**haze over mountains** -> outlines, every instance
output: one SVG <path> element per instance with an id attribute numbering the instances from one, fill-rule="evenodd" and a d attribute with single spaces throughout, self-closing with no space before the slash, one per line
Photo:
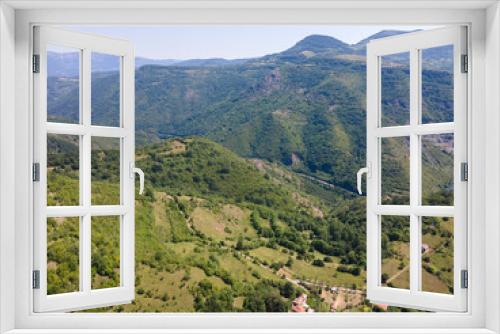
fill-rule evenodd
<path id="1" fill-rule="evenodd" d="M 291 309 L 292 301 L 303 292 L 309 296 L 307 302 L 315 311 L 382 311 L 365 300 L 366 228 L 365 198 L 355 192 L 355 172 L 365 164 L 366 138 L 366 43 L 370 39 L 404 33 L 399 31 L 382 31 L 354 45 L 349 45 L 333 37 L 310 35 L 282 52 L 244 60 L 207 59 L 186 61 L 137 59 L 135 76 L 136 118 L 136 165 L 145 171 L 145 195 L 136 197 L 136 298 L 134 303 L 106 310 L 138 312 L 285 312 Z M 445 216 L 423 221 L 422 239 L 430 249 L 423 258 L 423 286 L 430 285 L 435 292 L 448 293 L 453 289 L 452 223 Z M 436 205 L 451 205 L 453 200 L 453 136 L 422 139 L 423 203 Z M 453 75 L 449 72 L 450 48 L 431 50 L 422 74 L 423 122 L 449 121 L 453 119 Z M 55 134 L 48 142 L 49 162 L 48 205 L 67 205 L 68 199 L 78 204 L 79 139 Z M 67 269 L 78 265 L 78 252 L 71 252 L 70 245 L 78 245 L 78 224 L 51 219 L 48 230 L 51 291 L 56 293 L 78 290 L 78 272 Z M 59 69 L 48 78 L 48 112 L 50 121 L 78 123 L 79 112 L 78 83 L 71 68 L 78 68 L 76 54 L 49 54 L 50 67 Z M 403 217 L 384 219 L 382 232 L 383 284 L 407 289 L 409 228 Z M 404 138 L 391 138 L 382 141 L 383 203 L 404 204 L 409 200 L 409 141 Z M 402 125 L 407 121 L 409 104 L 408 83 L 409 69 L 399 55 L 382 67 L 383 119 L 385 125 Z M 112 57 L 97 56 L 92 76 L 92 123 L 102 125 L 116 119 L 117 102 L 120 96 L 116 63 Z M 105 250 L 93 252 L 92 273 L 101 287 L 116 286 L 119 282 L 119 246 L 110 236 L 119 236 L 109 223 L 92 229 L 93 243 Z M 97 144 L 92 153 L 92 193 L 107 203 L 119 193 L 119 149 Z M 72 233 L 70 238 L 59 230 L 66 227 Z"/>
<path id="2" fill-rule="evenodd" d="M 198 59 L 181 60 L 169 59 L 156 59 L 140 57 L 135 57 L 135 65 L 136 69 L 146 65 L 171 66 L 200 66 L 240 64 L 245 62 L 246 59 L 227 60 L 222 58 Z M 52 71 L 49 71 L 49 76 L 65 76 L 70 77 L 79 75 L 76 69 L 78 68 L 78 54 L 74 52 L 64 53 L 49 51 L 48 56 L 49 67 Z M 116 57 L 103 54 L 92 55 L 92 72 L 103 72 L 116 71 Z"/>
<path id="3" fill-rule="evenodd" d="M 174 63 L 170 60 L 148 64 L 143 58 L 136 72 L 136 138 L 139 145 L 174 137 L 203 136 L 221 144 L 241 156 L 279 162 L 299 172 L 314 176 L 354 192 L 354 172 L 365 164 L 365 55 L 367 40 L 405 33 L 401 31 L 382 31 L 354 45 L 349 45 L 333 37 L 317 35 L 308 36 L 283 52 L 245 60 L 196 60 Z M 433 80 L 433 85 L 423 87 L 425 94 L 430 96 L 426 122 L 450 119 L 450 101 L 452 94 L 449 83 L 452 75 L 446 71 L 449 50 L 435 50 L 433 54 L 433 68 L 423 72 L 424 80 L 427 76 L 440 77 L 440 81 Z M 49 104 L 54 118 L 76 119 L 77 115 L 76 83 L 59 75 L 51 78 L 53 90 L 49 91 Z M 110 101 L 118 100 L 118 88 L 108 83 L 118 74 L 112 72 L 96 75 L 92 83 L 92 97 L 102 102 L 95 110 L 95 119 L 104 121 L 109 117 Z M 385 117 L 394 124 L 400 123 L 409 100 L 399 89 L 391 89 L 384 103 L 393 106 Z M 392 66 L 384 70 L 393 81 L 404 85 L 409 69 L 404 66 Z M 96 62 L 102 71 L 106 71 L 106 58 Z M 394 58 L 393 63 L 397 65 L 401 58 Z M 56 92 L 66 92 L 62 96 Z M 74 94 L 68 94 L 73 88 Z"/>
<path id="4" fill-rule="evenodd" d="M 333 50 L 337 53 L 341 53 L 365 55 L 366 51 L 366 46 L 369 41 L 374 39 L 406 33 L 408 31 L 392 30 L 383 30 L 362 40 L 356 44 L 350 45 L 340 40 L 330 36 L 318 35 L 311 35 L 305 38 L 289 49 L 281 53 L 284 54 L 296 54 L 304 51 L 323 52 L 326 50 Z M 229 59 L 219 58 L 197 59 L 180 60 L 176 59 L 157 59 L 142 57 L 136 57 L 135 64 L 137 68 L 147 65 L 172 66 L 208 66 L 229 65 L 242 64 L 253 59 Z M 49 76 L 74 76 L 78 74 L 76 71 L 78 59 L 78 54 L 74 52 L 65 52 L 65 53 L 49 51 L 48 59 L 51 71 Z M 114 57 L 102 54 L 98 54 L 93 57 L 93 66 L 92 70 L 95 72 L 104 72 L 116 70 Z"/>

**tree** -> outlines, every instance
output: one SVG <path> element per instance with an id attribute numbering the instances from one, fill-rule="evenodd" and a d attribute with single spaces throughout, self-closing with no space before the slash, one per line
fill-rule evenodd
<path id="1" fill-rule="evenodd" d="M 385 284 L 389 278 L 389 275 L 386 273 L 382 273 L 381 279 L 382 283 L 384 283 Z"/>
<path id="2" fill-rule="evenodd" d="M 281 297 L 277 295 L 271 294 L 273 295 L 270 295 L 265 298 L 265 302 L 266 312 L 285 312 L 288 310 L 287 309 L 286 305 Z"/>
<path id="3" fill-rule="evenodd" d="M 316 259 L 314 260 L 313 260 L 312 264 L 315 266 L 319 267 L 323 267 L 325 266 L 324 262 L 320 259 Z"/>
<path id="4" fill-rule="evenodd" d="M 244 301 L 243 306 L 243 307 L 245 311 L 254 312 L 265 312 L 266 310 L 266 306 L 263 299 L 262 299 L 260 295 L 254 292 L 248 295 L 247 296 Z"/>
<path id="5" fill-rule="evenodd" d="M 241 236 L 240 236 L 237 241 L 236 246 L 235 245 L 236 250 L 242 250 L 246 249 L 244 247 L 243 237 Z"/>
<path id="6" fill-rule="evenodd" d="M 283 297 L 288 298 L 295 297 L 296 292 L 295 288 L 291 282 L 287 281 L 286 283 L 281 286 L 280 291 L 281 295 L 283 295 Z"/>
<path id="7" fill-rule="evenodd" d="M 195 295 L 194 304 L 196 311 L 201 312 L 228 312 L 233 311 L 233 303 L 234 299 L 231 290 L 227 288 L 220 290 L 215 289 L 210 281 L 203 279 L 198 285 L 194 293 Z"/>

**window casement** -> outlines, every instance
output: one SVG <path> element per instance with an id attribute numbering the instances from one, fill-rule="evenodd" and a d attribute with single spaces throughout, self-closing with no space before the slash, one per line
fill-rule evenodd
<path id="1" fill-rule="evenodd" d="M 79 33 L 48 27 L 35 27 L 33 64 L 34 92 L 34 214 L 33 303 L 35 312 L 60 311 L 69 311 L 130 302 L 134 297 L 134 173 L 138 171 L 134 167 L 134 55 L 132 45 L 126 41 Z M 70 84 L 78 85 L 79 97 L 73 103 L 72 118 L 62 120 L 53 115 L 48 97 L 50 93 L 48 53 L 62 48 L 73 50 L 75 78 Z M 92 98 L 92 60 L 95 53 L 104 54 L 113 59 L 120 74 L 115 82 L 117 92 L 111 98 L 115 98 L 112 121 L 104 124 L 92 111 L 92 103 L 99 103 Z M 51 251 L 63 252 L 65 256 L 76 256 L 78 268 L 62 268 L 75 272 L 71 282 L 64 282 L 61 290 L 49 288 L 51 277 L 48 269 L 51 265 L 47 254 Z M 114 252 L 109 256 L 118 262 L 110 275 L 116 278 L 113 282 L 103 282 L 93 268 L 94 256 L 103 251 Z M 102 196 L 98 181 L 93 177 L 94 173 L 103 173 L 115 183 L 116 187 L 110 196 Z M 61 233 L 66 233 L 69 247 L 57 249 L 47 237 L 49 229 L 59 229 Z M 93 240 L 93 231 L 99 228 L 99 224 L 114 224 L 115 235 L 103 236 L 112 240 Z M 75 149 L 70 154 L 60 155 L 57 146 L 71 143 Z M 53 174 L 64 175 L 66 182 L 64 189 L 53 184 Z M 65 173 L 60 165 L 68 164 L 74 167 L 71 173 Z M 112 251 L 99 249 L 100 244 L 116 248 Z M 54 159 L 60 159 L 58 167 L 51 166 Z M 113 161 L 99 162 L 111 156 Z M 64 192 L 65 196 L 56 196 L 58 191 Z"/>
<path id="2" fill-rule="evenodd" d="M 369 42 L 367 50 L 367 165 L 367 298 L 374 302 L 426 310 L 463 312 L 467 310 L 467 176 L 467 45 L 467 27 L 455 26 L 379 39 Z M 446 273 L 453 281 L 450 291 L 434 291 L 426 286 L 424 279 L 430 260 L 427 254 L 429 245 L 424 242 L 423 232 L 434 229 L 434 223 L 445 227 L 446 235 L 450 240 L 441 251 L 452 255 L 452 272 Z M 453 101 L 452 112 L 445 116 L 436 110 L 426 110 L 426 98 L 440 98 L 432 95 L 432 64 L 429 55 L 439 50 L 449 57 L 450 81 L 440 83 L 448 86 Z M 440 185 L 428 183 L 437 181 L 426 172 L 427 163 L 439 163 L 448 174 L 439 177 L 449 179 L 449 185 L 441 187 L 442 195 L 431 198 L 427 188 Z M 437 148 L 453 153 L 452 161 L 428 161 L 427 150 Z M 385 273 L 391 265 L 398 266 L 397 281 L 389 282 Z M 390 247 L 398 247 L 403 250 L 396 259 L 390 253 Z M 387 113 L 397 113 L 399 117 L 388 122 Z M 391 103 L 391 95 L 398 95 L 400 104 Z M 398 78 L 391 74 L 396 71 L 403 73 Z M 406 267 L 408 275 L 403 274 L 402 267 Z M 391 159 L 390 155 L 396 155 L 396 163 Z"/>

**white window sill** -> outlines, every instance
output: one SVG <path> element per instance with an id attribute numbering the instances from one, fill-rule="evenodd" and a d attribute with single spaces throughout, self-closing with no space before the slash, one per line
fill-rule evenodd
<path id="1" fill-rule="evenodd" d="M 402 333 L 415 334 L 493 334 L 496 332 L 486 329 L 479 328 L 461 329 L 375 329 L 358 329 L 353 328 L 349 329 L 261 329 L 257 330 L 253 329 L 213 329 L 209 330 L 185 329 L 161 329 L 157 330 L 143 329 L 126 330 L 106 329 L 88 329 L 84 330 L 70 329 L 46 329 L 42 330 L 38 329 L 16 330 L 12 330 L 5 333 L 6 334 L 86 334 L 305 334 L 303 333 L 312 334 L 398 334 Z"/>

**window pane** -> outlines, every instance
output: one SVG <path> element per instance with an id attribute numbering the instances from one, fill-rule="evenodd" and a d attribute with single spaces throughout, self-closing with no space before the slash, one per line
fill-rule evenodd
<path id="1" fill-rule="evenodd" d="M 421 137 L 422 153 L 422 205 L 439 205 L 452 206 L 454 202 L 454 194 L 453 190 L 454 182 L 454 162 L 453 151 L 454 139 L 453 134 L 441 134 L 437 135 L 426 135 Z"/>
<path id="2" fill-rule="evenodd" d="M 120 138 L 92 137 L 92 154 L 91 158 L 92 170 L 92 205 L 120 205 Z"/>
<path id="3" fill-rule="evenodd" d="M 79 123 L 80 117 L 80 59 L 81 51 L 78 49 L 49 45 L 47 48 L 47 121 L 66 123 Z"/>
<path id="4" fill-rule="evenodd" d="M 409 52 L 402 53 L 391 55 L 381 57 L 381 126 L 409 125 L 410 120 L 410 62 Z"/>
<path id="5" fill-rule="evenodd" d="M 453 122 L 453 102 L 454 104 L 453 95 L 454 91 L 453 74 L 453 45 L 446 45 L 446 46 L 424 49 L 421 52 L 422 76 L 421 74 L 422 90 L 422 123 Z"/>
<path id="6" fill-rule="evenodd" d="M 394 138 L 381 138 L 381 180 L 382 184 L 381 191 L 381 204 L 388 205 L 409 205 L 409 190 L 410 186 L 409 175 L 410 170 L 409 163 L 410 156 L 409 145 L 409 137 L 398 137 Z"/>
<path id="7" fill-rule="evenodd" d="M 51 295 L 55 294 L 79 291 L 79 229 L 80 221 L 79 217 L 56 217 L 47 219 L 47 294 Z"/>
<path id="8" fill-rule="evenodd" d="M 410 285 L 410 261 L 409 257 L 410 251 L 410 218 L 406 216 L 383 216 L 381 219 L 381 245 L 382 267 L 381 280 L 382 286 L 392 287 L 396 288 L 409 289 Z"/>
<path id="9" fill-rule="evenodd" d="M 120 216 L 100 216 L 91 218 L 92 269 L 92 289 L 96 289 L 114 287 L 120 286 Z"/>
<path id="10" fill-rule="evenodd" d="M 453 269 L 454 263 L 454 222 L 453 218 L 447 217 L 422 217 L 422 291 L 453 294 L 453 279 L 454 273 Z"/>
<path id="11" fill-rule="evenodd" d="M 93 52 L 91 60 L 92 62 L 91 105 L 91 121 L 92 125 L 120 127 L 120 57 L 112 55 Z"/>
<path id="12" fill-rule="evenodd" d="M 47 134 L 47 206 L 70 206 L 79 205 L 79 136 L 73 135 Z"/>

